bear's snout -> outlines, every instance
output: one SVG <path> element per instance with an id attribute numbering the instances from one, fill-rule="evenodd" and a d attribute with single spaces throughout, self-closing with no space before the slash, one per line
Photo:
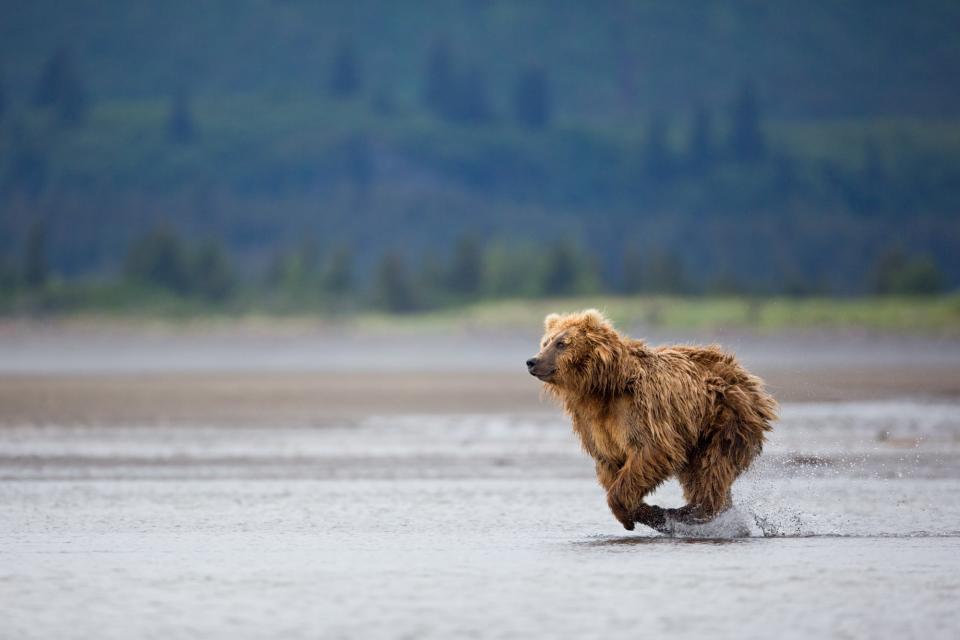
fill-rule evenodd
<path id="1" fill-rule="evenodd" d="M 542 381 L 547 381 L 553 376 L 555 369 L 550 365 L 549 361 L 545 362 L 543 358 L 536 356 L 527 360 L 526 363 L 529 373 Z"/>

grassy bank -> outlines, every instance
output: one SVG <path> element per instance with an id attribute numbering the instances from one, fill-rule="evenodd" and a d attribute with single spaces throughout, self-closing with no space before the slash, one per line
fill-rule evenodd
<path id="1" fill-rule="evenodd" d="M 218 303 L 122 285 L 68 285 L 51 283 L 42 293 L 0 295 L 0 317 L 10 321 L 46 320 L 99 323 L 227 324 L 238 323 L 311 326 L 319 323 L 377 330 L 389 327 L 414 330 L 473 328 L 489 329 L 537 327 L 547 313 L 594 307 L 603 310 L 620 325 L 695 330 L 738 329 L 765 332 L 813 330 L 859 330 L 911 334 L 960 335 L 960 294 L 923 297 L 820 297 L 626 296 L 605 295 L 555 298 L 486 300 L 428 311 L 401 314 L 387 313 L 354 303 L 337 303 L 319 298 L 265 300 L 262 296 L 241 293 Z"/>
<path id="2" fill-rule="evenodd" d="M 547 313 L 594 307 L 602 310 L 620 325 L 700 330 L 739 329 L 766 332 L 828 329 L 927 334 L 960 334 L 960 295 L 923 298 L 878 297 L 852 298 L 793 298 L 777 297 L 761 298 L 715 297 L 606 296 L 556 299 L 491 301 L 431 313 L 400 316 L 365 314 L 359 318 L 361 323 L 372 326 L 398 323 L 402 326 L 415 326 L 429 323 L 488 328 L 538 326 Z"/>

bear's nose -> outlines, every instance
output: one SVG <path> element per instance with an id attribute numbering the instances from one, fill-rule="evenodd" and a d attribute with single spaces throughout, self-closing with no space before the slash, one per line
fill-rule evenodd
<path id="1" fill-rule="evenodd" d="M 526 365 L 528 369 L 532 369 L 537 363 L 537 359 L 535 358 L 531 358 L 526 361 Z"/>

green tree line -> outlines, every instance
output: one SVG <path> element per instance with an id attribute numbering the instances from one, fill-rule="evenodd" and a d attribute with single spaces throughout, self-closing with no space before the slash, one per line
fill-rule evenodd
<path id="1" fill-rule="evenodd" d="M 258 273 L 242 273 L 221 243 L 213 239 L 188 241 L 171 226 L 162 225 L 131 241 L 119 280 L 135 291 L 159 290 L 175 296 L 216 305 L 242 298 L 264 307 L 349 309 L 376 308 L 399 313 L 438 308 L 485 299 L 555 297 L 602 293 L 691 295 L 712 294 L 751 294 L 730 277 L 699 288 L 688 278 L 682 257 L 667 252 L 643 253 L 634 246 L 623 253 L 619 274 L 604 274 L 595 256 L 571 240 L 561 239 L 543 246 L 518 245 L 496 240 L 484 241 L 474 233 L 465 235 L 448 251 L 423 260 L 396 250 L 385 251 L 364 273 L 349 246 L 322 248 L 310 240 L 295 248 L 277 252 L 267 268 Z M 871 294 L 905 296 L 934 295 L 945 291 L 945 280 L 933 260 L 928 255 L 911 255 L 896 246 L 877 257 L 875 268 L 868 275 Z M 0 294 L 43 292 L 56 277 L 46 259 L 46 232 L 42 222 L 32 225 L 20 262 L 0 262 Z M 787 280 L 780 290 L 766 293 L 794 295 L 814 292 L 794 289 Z"/>

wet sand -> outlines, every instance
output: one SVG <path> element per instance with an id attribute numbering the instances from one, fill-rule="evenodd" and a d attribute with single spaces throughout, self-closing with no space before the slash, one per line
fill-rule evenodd
<path id="1" fill-rule="evenodd" d="M 268 326 L 229 325 L 212 327 L 80 326 L 0 324 L 0 425 L 23 423 L 87 423 L 322 424 L 331 420 L 369 415 L 515 412 L 556 412 L 555 403 L 541 397 L 540 384 L 526 374 L 523 364 L 538 344 L 537 326 L 528 331 L 431 330 L 404 331 L 314 327 L 279 323 Z M 768 335 L 711 333 L 689 334 L 653 333 L 638 328 L 631 333 L 647 336 L 651 344 L 679 342 L 702 343 L 717 342 L 734 351 L 751 370 L 764 377 L 780 402 L 801 402 L 960 397 L 960 339 L 936 337 L 831 333 Z"/>
<path id="2" fill-rule="evenodd" d="M 210 373 L 206 372 L 126 374 L 0 374 L 0 425 L 31 423 L 82 424 L 136 423 L 191 424 L 323 424 L 332 420 L 370 415 L 529 412 L 557 412 L 557 404 L 541 393 L 541 385 L 525 373 L 422 372 L 418 371 L 381 373 L 345 372 Z M 865 368 L 851 369 L 834 368 L 760 372 L 780 402 L 876 400 L 910 397 L 947 398 L 960 396 L 960 368 Z"/>

